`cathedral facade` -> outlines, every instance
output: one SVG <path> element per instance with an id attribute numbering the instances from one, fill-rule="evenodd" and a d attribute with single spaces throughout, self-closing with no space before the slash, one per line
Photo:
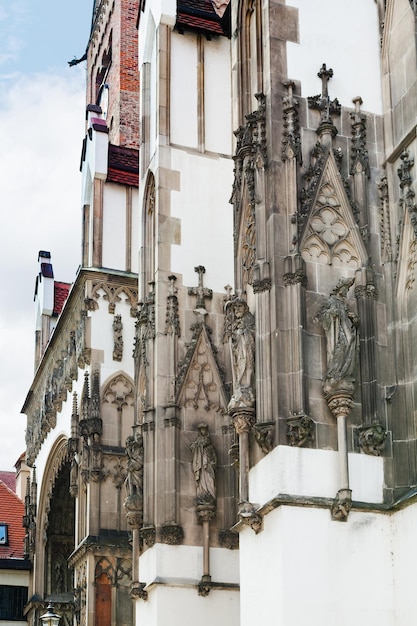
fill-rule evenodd
<path id="1" fill-rule="evenodd" d="M 37 291 L 36 373 L 23 409 L 28 417 L 26 462 L 33 468 L 25 503 L 26 552 L 33 564 L 26 617 L 34 626 L 48 601 L 66 624 L 81 626 L 192 624 L 247 625 L 260 621 L 296 626 L 329 623 L 394 626 L 411 623 L 417 486 L 416 369 L 414 355 L 416 319 L 417 206 L 414 201 L 417 103 L 416 6 L 414 0 L 320 0 L 199 0 L 96 0 L 87 52 L 86 134 L 82 149 L 82 263 L 59 317 L 54 302 L 65 287 L 55 284 L 49 255 L 41 252 Z"/>

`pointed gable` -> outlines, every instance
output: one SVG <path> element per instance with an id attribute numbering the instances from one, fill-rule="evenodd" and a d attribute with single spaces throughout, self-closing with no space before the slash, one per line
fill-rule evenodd
<path id="1" fill-rule="evenodd" d="M 191 409 L 227 413 L 227 400 L 220 372 L 208 334 L 206 326 L 202 323 L 194 331 L 194 336 L 190 344 L 177 381 L 177 405 Z"/>
<path id="2" fill-rule="evenodd" d="M 321 176 L 318 182 L 300 244 L 300 248 L 303 259 L 308 262 L 332 265 L 339 267 L 344 267 L 355 270 L 366 264 L 367 254 L 360 233 L 359 227 L 355 220 L 349 200 L 332 151 L 330 151 L 325 162 Z"/>

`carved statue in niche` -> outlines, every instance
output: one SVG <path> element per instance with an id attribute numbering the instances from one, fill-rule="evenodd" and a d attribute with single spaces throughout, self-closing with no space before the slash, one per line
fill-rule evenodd
<path id="1" fill-rule="evenodd" d="M 114 344 L 113 355 L 113 360 L 121 361 L 123 357 L 123 325 L 121 319 L 121 315 L 115 315 L 113 323 Z"/>
<path id="2" fill-rule="evenodd" d="M 215 503 L 216 499 L 216 479 L 217 455 L 210 439 L 208 426 L 205 422 L 198 425 L 198 434 L 197 439 L 190 445 L 193 456 L 193 469 L 196 485 L 197 499 L 196 497 L 197 504 L 210 503 Z"/>
<path id="3" fill-rule="evenodd" d="M 141 435 L 136 432 L 135 436 L 129 436 L 126 441 L 126 453 L 128 458 L 127 463 L 127 475 L 125 483 L 127 492 L 127 497 L 124 504 L 126 509 L 131 510 L 139 510 L 142 508 L 143 496 L 143 472 L 144 456 L 143 439 Z"/>
<path id="4" fill-rule="evenodd" d="M 143 461 L 144 457 L 143 444 L 143 439 L 141 435 L 137 434 L 134 436 L 129 436 L 126 441 L 127 455 L 128 455 L 127 468 L 128 473 L 127 478 L 127 485 L 129 494 L 132 495 L 135 493 L 141 492 L 143 488 Z"/>
<path id="5" fill-rule="evenodd" d="M 325 394 L 330 395 L 335 392 L 342 391 L 348 391 L 353 392 L 355 387 L 355 368 L 359 337 L 358 333 L 359 319 L 355 313 L 350 310 L 346 302 L 347 293 L 354 282 L 354 278 L 341 278 L 321 310 L 317 318 L 322 324 L 326 337 L 327 369 L 323 387 Z"/>
<path id="6" fill-rule="evenodd" d="M 226 334 L 229 338 L 232 361 L 233 387 L 233 393 L 228 407 L 229 411 L 234 409 L 243 408 L 253 408 L 255 403 L 254 384 L 255 354 L 255 324 L 254 317 L 250 311 L 248 305 L 244 300 L 237 298 L 226 303 Z"/>

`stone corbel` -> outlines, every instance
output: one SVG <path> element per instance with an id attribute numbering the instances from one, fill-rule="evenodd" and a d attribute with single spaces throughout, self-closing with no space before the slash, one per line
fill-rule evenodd
<path id="1" fill-rule="evenodd" d="M 140 530 L 139 535 L 140 533 L 140 538 L 142 539 L 143 543 L 149 547 L 151 547 L 155 544 L 156 536 L 156 530 L 154 526 L 152 525 L 144 525 Z"/>
<path id="2" fill-rule="evenodd" d="M 295 447 L 305 447 L 311 443 L 314 439 L 314 422 L 311 417 L 303 413 L 295 414 L 287 418 L 288 429 L 287 433 L 289 445 Z"/>
<path id="3" fill-rule="evenodd" d="M 142 583 L 137 581 L 134 581 L 133 583 L 132 581 L 130 595 L 132 599 L 140 599 L 146 601 L 148 598 L 148 593 L 145 589 L 146 585 L 146 583 Z"/>
<path id="4" fill-rule="evenodd" d="M 385 441 L 387 437 L 387 433 L 381 424 L 377 423 L 363 426 L 358 428 L 358 443 L 361 451 L 368 455 L 379 456 L 381 455 L 384 447 Z"/>
<path id="5" fill-rule="evenodd" d="M 161 527 L 160 532 L 160 539 L 162 543 L 170 545 L 178 545 L 182 544 L 184 536 L 183 530 L 181 526 L 177 524 L 166 524 Z"/>
<path id="6" fill-rule="evenodd" d="M 211 579 L 211 575 L 203 575 L 202 578 L 198 584 L 198 595 L 202 596 L 203 597 L 207 597 L 209 594 L 212 587 Z"/>
<path id="7" fill-rule="evenodd" d="M 252 430 L 256 442 L 263 452 L 267 454 L 272 451 L 273 445 L 273 435 L 275 424 L 272 420 L 271 422 L 259 422 L 254 425 Z"/>
<path id="8" fill-rule="evenodd" d="M 257 513 L 255 505 L 247 501 L 243 501 L 239 503 L 238 510 L 238 514 L 240 519 L 242 523 L 251 527 L 253 531 L 257 534 L 262 529 L 263 521 L 263 517 Z"/>
<path id="9" fill-rule="evenodd" d="M 332 505 L 331 512 L 332 519 L 335 521 L 341 521 L 346 522 L 352 505 L 352 491 L 349 489 L 340 489 L 337 493 Z"/>

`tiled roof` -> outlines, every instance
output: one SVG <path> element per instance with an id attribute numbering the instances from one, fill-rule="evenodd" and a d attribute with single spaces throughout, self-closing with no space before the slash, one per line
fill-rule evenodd
<path id="1" fill-rule="evenodd" d="M 24 543 L 25 531 L 22 525 L 22 521 L 24 513 L 24 504 L 12 490 L 8 488 L 4 482 L 0 479 L 0 523 L 7 524 L 8 528 L 8 545 L 0 545 L 0 559 L 24 559 Z"/>
<path id="2" fill-rule="evenodd" d="M 139 153 L 136 149 L 117 146 L 109 143 L 107 181 L 138 187 L 139 183 Z"/>
<path id="3" fill-rule="evenodd" d="M 16 486 L 16 472 L 0 471 L 0 479 L 8 488 L 14 492 L 15 492 Z"/>
<path id="4" fill-rule="evenodd" d="M 54 283 L 54 306 L 53 315 L 59 315 L 61 312 L 68 295 L 71 285 L 72 284 L 56 281 Z"/>
<path id="5" fill-rule="evenodd" d="M 220 18 L 214 9 L 211 0 L 177 0 L 177 17 L 176 28 L 181 32 L 185 30 L 191 30 L 209 35 L 223 35 L 230 36 L 230 4 L 227 8 L 222 18 Z"/>

